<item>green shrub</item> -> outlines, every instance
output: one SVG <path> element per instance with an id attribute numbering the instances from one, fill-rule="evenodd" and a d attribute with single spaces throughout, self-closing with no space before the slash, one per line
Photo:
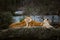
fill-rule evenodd
<path id="1" fill-rule="evenodd" d="M 0 12 L 0 29 L 3 29 L 8 28 L 9 25 L 12 21 L 12 16 L 11 12 Z"/>
<path id="2" fill-rule="evenodd" d="M 22 18 L 20 18 L 20 22 L 21 22 L 26 18 L 24 17 Z"/>

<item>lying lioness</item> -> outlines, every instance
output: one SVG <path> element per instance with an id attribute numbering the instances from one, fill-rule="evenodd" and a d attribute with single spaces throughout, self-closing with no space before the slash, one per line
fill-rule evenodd
<path id="1" fill-rule="evenodd" d="M 42 26 L 40 27 L 50 28 L 54 26 L 51 26 L 48 19 L 44 19 L 44 21 L 42 22 L 37 22 L 33 20 L 32 19 L 31 17 L 27 17 L 21 22 L 17 23 L 13 23 L 8 27 L 12 28 L 16 28 L 25 27 L 27 28 L 32 27 Z"/>
<path id="2" fill-rule="evenodd" d="M 43 26 L 43 24 L 44 23 L 40 22 L 33 21 L 31 17 L 26 17 L 22 22 L 14 23 L 13 23 L 8 27 L 12 28 L 16 28 L 23 27 L 28 27 L 39 26 Z"/>

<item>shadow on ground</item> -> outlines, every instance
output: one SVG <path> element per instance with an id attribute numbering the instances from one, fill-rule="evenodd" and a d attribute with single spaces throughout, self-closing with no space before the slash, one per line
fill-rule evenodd
<path id="1" fill-rule="evenodd" d="M 34 28 L 24 28 L 14 29 L 10 29 L 0 30 L 0 40 L 60 40 L 60 29 L 54 29 L 50 28 L 50 29 L 38 27 Z"/>

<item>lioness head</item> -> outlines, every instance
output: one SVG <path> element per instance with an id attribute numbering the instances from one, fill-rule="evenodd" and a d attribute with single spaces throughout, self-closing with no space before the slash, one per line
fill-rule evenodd
<path id="1" fill-rule="evenodd" d="M 31 22 L 32 20 L 33 19 L 29 16 L 26 16 L 25 20 L 24 18 L 25 22 Z"/>

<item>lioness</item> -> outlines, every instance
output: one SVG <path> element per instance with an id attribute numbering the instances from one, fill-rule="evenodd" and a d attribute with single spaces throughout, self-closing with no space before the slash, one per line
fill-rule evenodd
<path id="1" fill-rule="evenodd" d="M 13 23 L 8 27 L 12 28 L 16 28 L 23 27 L 28 27 L 39 26 L 43 26 L 43 23 L 41 22 L 37 22 L 33 20 L 32 19 L 31 17 L 27 16 L 22 22 L 14 23 Z"/>

